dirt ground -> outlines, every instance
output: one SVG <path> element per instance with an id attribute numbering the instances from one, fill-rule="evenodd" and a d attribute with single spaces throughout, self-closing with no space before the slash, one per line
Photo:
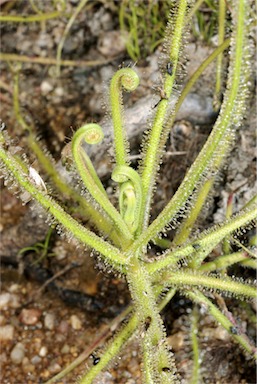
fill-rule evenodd
<path id="1" fill-rule="evenodd" d="M 1 384 L 25 384 L 44 383 L 95 344 L 95 340 L 105 333 L 110 337 L 112 332 L 107 332 L 114 319 L 130 304 L 130 297 L 125 280 L 106 269 L 85 249 L 53 230 L 51 234 L 45 257 L 41 257 L 39 242 L 43 244 L 50 230 L 43 212 L 32 202 L 22 204 L 5 185 L 1 180 L 1 289 L 0 298 Z M 79 14 L 64 45 L 62 59 L 73 60 L 94 61 L 98 63 L 87 66 L 62 66 L 59 79 L 55 74 L 56 66 L 31 62 L 23 63 L 20 70 L 20 101 L 22 114 L 27 124 L 34 124 L 37 133 L 44 146 L 51 152 L 60 172 L 64 172 L 60 164 L 61 152 L 76 129 L 86 122 L 102 122 L 108 136 L 110 121 L 108 113 L 108 84 L 112 75 L 119 67 L 133 64 L 126 52 L 125 45 L 120 33 L 117 14 L 112 11 L 111 3 L 94 1 L 88 10 Z M 183 177 L 211 130 L 215 117 L 212 107 L 212 96 L 214 87 L 215 67 L 211 65 L 193 89 L 180 111 L 174 128 L 169 138 L 153 206 L 152 219 L 160 212 L 177 188 Z M 256 116 L 254 91 L 249 103 L 249 114 L 236 140 L 234 147 L 199 223 L 199 228 L 203 229 L 223 219 L 228 195 L 232 191 L 236 190 L 234 206 L 235 211 L 241 208 L 253 193 L 256 183 L 255 162 L 256 158 L 255 137 Z M 200 340 L 203 383 L 252 384 L 256 382 L 255 365 L 232 340 L 228 334 L 207 314 L 201 311 L 199 336 Z M 131 124 L 129 134 L 134 164 L 137 164 L 143 130 L 148 125 L 160 96 L 157 87 L 160 77 L 158 62 L 161 55 L 161 47 L 155 53 L 137 63 L 136 68 L 141 78 L 141 86 L 132 94 L 124 96 L 128 120 Z M 1 51 L 31 57 L 55 58 L 57 46 L 66 25 L 66 18 L 56 18 L 43 23 L 1 23 Z M 175 353 L 176 363 L 183 383 L 189 383 L 192 364 L 192 355 L 189 334 L 192 303 L 177 294 L 173 301 L 164 309 L 163 316 L 169 339 Z M 2 61 L 0 65 L 1 73 L 0 89 L 1 119 L 20 152 L 26 151 L 26 135 L 18 122 L 13 110 L 13 68 L 18 63 Z M 109 383 L 128 384 L 141 383 L 139 347 L 136 336 L 110 368 L 95 382 L 99 384 Z M 186 68 L 180 82 L 184 83 L 213 48 L 190 37 L 183 58 Z M 115 202 L 114 186 L 110 178 L 112 164 L 109 140 L 97 154 L 92 153 L 93 160 L 109 193 Z M 255 325 L 248 316 L 249 310 L 255 316 L 253 308 L 248 302 L 243 310 L 234 299 L 226 298 L 227 306 L 253 341 L 256 337 Z M 58 383 L 74 384 L 89 365 L 93 365 L 101 354 L 101 343 L 96 353 L 88 352 L 88 358 Z M 31 12 L 29 2 L 21 1 L 10 10 L 14 14 Z M 37 169 L 38 164 L 33 154 L 27 151 L 29 162 Z M 245 270 L 237 270 L 238 276 L 255 278 Z M 77 1 L 69 0 L 68 13 L 75 9 Z M 20 249 L 35 246 L 21 254 Z M 9 2 L 2 2 L 4 7 Z"/>

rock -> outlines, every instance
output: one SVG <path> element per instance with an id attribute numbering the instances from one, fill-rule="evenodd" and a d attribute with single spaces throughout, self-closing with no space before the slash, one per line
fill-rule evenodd
<path id="1" fill-rule="evenodd" d="M 17 365 L 21 364 L 23 359 L 25 356 L 25 348 L 23 344 L 21 343 L 17 343 L 12 350 L 11 353 L 10 357 L 12 362 Z"/>
<path id="2" fill-rule="evenodd" d="M 35 44 L 35 47 L 44 49 L 48 48 L 48 49 L 53 47 L 53 42 L 50 34 L 47 33 L 42 31 L 38 36 L 37 40 L 37 44 Z"/>
<path id="3" fill-rule="evenodd" d="M 58 240 L 53 248 L 53 251 L 56 256 L 56 258 L 58 261 L 66 258 L 68 254 L 68 250 L 63 246 L 63 242 L 59 241 Z"/>
<path id="4" fill-rule="evenodd" d="M 184 333 L 179 331 L 179 332 L 176 333 L 168 337 L 168 343 L 172 348 L 172 350 L 177 351 L 179 351 L 184 345 L 185 339 L 185 335 Z"/>
<path id="5" fill-rule="evenodd" d="M 68 322 L 66 320 L 62 320 L 59 325 L 58 328 L 58 332 L 60 332 L 62 334 L 66 334 L 68 332 L 69 326 Z"/>
<path id="6" fill-rule="evenodd" d="M 65 92 L 64 88 L 60 86 L 58 87 L 56 87 L 54 91 L 54 94 L 57 96 L 62 98 L 64 96 Z"/>
<path id="7" fill-rule="evenodd" d="M 67 54 L 70 54 L 78 50 L 80 43 L 81 45 L 80 39 L 78 39 L 78 36 L 68 36 L 65 41 L 63 48 L 63 52 Z"/>
<path id="8" fill-rule="evenodd" d="M 13 340 L 14 336 L 14 327 L 11 325 L 3 325 L 5 326 L 0 326 L 0 341 L 9 340 Z"/>
<path id="9" fill-rule="evenodd" d="M 4 352 L 0 354 L 0 364 L 2 367 L 2 364 L 7 362 L 8 360 L 7 356 L 5 352 Z"/>
<path id="10" fill-rule="evenodd" d="M 38 322 L 40 317 L 41 317 L 42 312 L 38 309 L 34 308 L 30 309 L 23 309 L 20 314 L 19 318 L 20 322 L 26 325 L 34 325 Z"/>
<path id="11" fill-rule="evenodd" d="M 45 328 L 50 329 L 48 330 L 53 330 L 55 326 L 55 316 L 53 314 L 49 313 L 48 312 L 45 316 L 44 320 L 44 324 Z"/>
<path id="12" fill-rule="evenodd" d="M 36 355 L 32 357 L 31 362 L 34 366 L 35 365 L 39 364 L 42 360 L 40 356 Z"/>
<path id="13" fill-rule="evenodd" d="M 72 315 L 70 318 L 72 328 L 75 330 L 80 330 L 82 327 L 82 323 L 80 319 L 75 315 Z"/>
<path id="14" fill-rule="evenodd" d="M 51 373 L 52 374 L 57 373 L 61 371 L 61 366 L 57 363 L 53 363 L 53 364 L 49 366 L 49 370 Z"/>
<path id="15" fill-rule="evenodd" d="M 40 87 L 42 95 L 44 95 L 44 96 L 51 92 L 53 90 L 53 86 L 49 81 L 45 80 L 41 83 Z"/>
<path id="16" fill-rule="evenodd" d="M 40 357 L 45 357 L 47 355 L 48 351 L 47 347 L 46 346 L 42 346 L 40 349 L 39 354 Z"/>
<path id="17" fill-rule="evenodd" d="M 22 368 L 24 373 L 31 373 L 35 371 L 35 366 L 29 362 L 30 361 L 24 357 L 22 364 Z M 24 361 L 26 359 L 26 360 L 24 363 Z M 28 362 L 26 361 L 28 360 Z"/>
<path id="18" fill-rule="evenodd" d="M 230 337 L 229 333 L 221 326 L 219 326 L 215 328 L 209 327 L 205 327 L 202 332 L 202 337 L 203 337 L 205 341 L 215 338 L 215 339 L 225 341 L 229 341 Z"/>
<path id="19" fill-rule="evenodd" d="M 0 296 L 0 309 L 14 308 L 18 308 L 20 305 L 19 297 L 16 294 L 7 292 L 5 293 L 1 293 Z"/>
<path id="20" fill-rule="evenodd" d="M 124 39 L 120 32 L 118 31 L 111 31 L 102 33 L 99 39 L 97 48 L 100 53 L 107 57 L 113 57 L 118 55 L 124 52 L 126 48 Z"/>
<path id="21" fill-rule="evenodd" d="M 66 344 L 62 347 L 61 352 L 62 354 L 66 354 L 70 352 L 70 347 Z"/>
<path id="22" fill-rule="evenodd" d="M 18 293 L 20 291 L 21 287 L 21 285 L 14 283 L 16 284 L 12 284 L 9 289 L 8 289 L 10 293 Z"/>
<path id="23" fill-rule="evenodd" d="M 230 337 L 230 336 L 226 329 L 225 330 L 222 326 L 218 326 L 217 329 L 216 327 L 213 333 L 213 337 L 219 340 L 225 341 L 229 341 Z"/>

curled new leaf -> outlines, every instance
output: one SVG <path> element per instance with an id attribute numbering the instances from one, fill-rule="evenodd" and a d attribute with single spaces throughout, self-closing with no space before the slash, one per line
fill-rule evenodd
<path id="1" fill-rule="evenodd" d="M 112 174 L 112 179 L 117 182 L 121 183 L 120 189 L 119 202 L 121 215 L 133 234 L 135 232 L 138 226 L 138 222 L 139 214 L 141 207 L 142 199 L 142 195 L 141 180 L 139 174 L 135 170 L 128 166 L 117 166 Z"/>
<path id="2" fill-rule="evenodd" d="M 108 198 L 107 194 L 99 178 L 96 173 L 95 169 L 83 146 L 84 141 L 91 144 L 95 144 L 101 142 L 103 135 L 101 127 L 96 124 L 88 124 L 81 127 L 74 135 L 72 141 L 72 153 L 78 171 L 87 189 L 93 198 L 113 221 L 117 229 L 121 232 L 125 239 L 131 238 L 131 235 L 126 224 Z"/>

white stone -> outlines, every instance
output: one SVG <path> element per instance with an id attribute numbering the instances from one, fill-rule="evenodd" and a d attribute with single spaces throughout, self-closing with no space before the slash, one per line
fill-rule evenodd
<path id="1" fill-rule="evenodd" d="M 0 326 L 0 341 L 9 340 L 13 340 L 14 336 L 14 327 L 11 325 L 3 325 L 5 326 Z"/>
<path id="2" fill-rule="evenodd" d="M 18 308 L 20 305 L 19 298 L 16 294 L 7 292 L 5 293 L 1 293 L 0 296 L 0 309 L 14 308 Z"/>
<path id="3" fill-rule="evenodd" d="M 70 318 L 72 328 L 75 330 L 80 330 L 82 327 L 82 323 L 80 319 L 75 315 L 72 315 Z"/>
<path id="4" fill-rule="evenodd" d="M 25 356 L 25 348 L 23 344 L 21 343 L 17 343 L 13 349 L 12 349 L 10 357 L 12 362 L 17 365 L 21 364 L 23 359 Z"/>
<path id="5" fill-rule="evenodd" d="M 46 328 L 50 330 L 53 330 L 55 326 L 55 318 L 54 314 L 48 313 L 45 315 L 44 322 L 45 329 Z"/>
<path id="6" fill-rule="evenodd" d="M 40 349 L 39 354 L 40 357 L 45 357 L 47 355 L 48 351 L 47 347 L 46 346 L 42 346 Z"/>
<path id="7" fill-rule="evenodd" d="M 44 96 L 51 92 L 53 89 L 53 85 L 48 82 L 49 81 L 45 80 L 41 83 L 40 90 L 41 88 L 41 92 Z"/>

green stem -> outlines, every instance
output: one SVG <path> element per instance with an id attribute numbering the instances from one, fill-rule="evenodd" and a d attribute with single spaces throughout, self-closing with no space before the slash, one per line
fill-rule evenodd
<path id="1" fill-rule="evenodd" d="M 139 84 L 139 78 L 136 72 L 130 68 L 123 68 L 116 72 L 111 81 L 110 88 L 110 97 L 111 109 L 113 125 L 114 133 L 114 137 L 115 157 L 117 166 L 124 165 L 128 165 L 127 155 L 128 151 L 128 144 L 124 128 L 124 115 L 122 97 L 122 91 L 123 87 L 126 91 L 132 91 L 136 89 Z"/>
<path id="2" fill-rule="evenodd" d="M 2 148 L 0 148 L 0 159 L 8 171 L 17 181 L 22 188 L 29 192 L 32 197 L 49 213 L 70 233 L 84 244 L 94 249 L 103 255 L 110 262 L 112 266 L 126 265 L 127 261 L 119 250 L 81 225 L 68 214 L 63 209 L 58 203 L 47 195 L 45 191 L 41 191 L 38 186 L 34 185 L 30 180 L 28 176 L 21 167 L 19 162 Z"/>
<path id="3" fill-rule="evenodd" d="M 101 356 L 99 363 L 91 368 L 82 378 L 80 384 L 92 384 L 97 375 L 109 364 L 111 360 L 117 356 L 128 341 L 135 333 L 139 323 L 138 317 L 134 313 L 128 321 L 128 322 L 122 329 L 118 331 L 111 343 L 107 346 L 105 350 Z M 158 306 L 160 312 L 168 303 L 175 294 L 176 291 L 173 289 L 168 291 L 165 296 L 161 301 Z M 159 287 L 155 293 L 155 297 L 158 297 L 161 292 L 162 288 Z"/>
<path id="4" fill-rule="evenodd" d="M 243 209 L 247 209 L 255 203 L 257 203 L 257 194 L 255 195 L 244 205 Z"/>
<path id="5" fill-rule="evenodd" d="M 175 265 L 181 259 L 191 255 L 195 255 L 197 250 L 198 256 L 202 252 L 201 256 L 208 254 L 212 251 L 218 243 L 222 241 L 225 236 L 231 233 L 239 228 L 244 226 L 252 220 L 256 220 L 255 219 L 257 215 L 257 210 L 256 205 L 254 200 L 251 205 L 248 207 L 248 211 L 242 212 L 234 217 L 226 223 L 220 227 L 214 226 L 207 234 L 203 233 L 203 234 L 199 236 L 197 240 L 178 249 L 173 251 L 167 251 L 161 259 L 157 259 L 147 265 L 147 269 L 150 273 L 154 273 L 169 266 Z"/>
<path id="6" fill-rule="evenodd" d="M 32 56 L 34 57 L 24 55 L 5 53 L 0 52 L 0 60 L 2 61 L 13 62 L 17 63 L 18 62 L 23 62 L 32 64 L 53 65 L 57 65 L 57 61 L 56 58 L 46 57 L 40 57 Z M 82 67 L 93 67 L 97 66 L 104 65 L 110 62 L 110 60 L 61 60 L 60 63 L 61 66 Z"/>
<path id="7" fill-rule="evenodd" d="M 168 117 L 167 121 L 167 125 L 168 129 L 171 129 L 174 123 L 177 114 L 186 97 L 194 85 L 201 75 L 210 64 L 225 50 L 229 47 L 231 40 L 232 39 L 228 38 L 209 55 L 201 64 L 193 74 L 187 82 L 185 86 L 176 103 L 174 111 L 172 111 L 172 114 Z"/>
<path id="8" fill-rule="evenodd" d="M 29 148 L 33 151 L 44 171 L 50 178 L 59 192 L 65 197 L 70 198 L 79 204 L 86 219 L 89 219 L 93 225 L 112 240 L 116 245 L 120 245 L 120 237 L 114 229 L 110 231 L 110 229 L 112 222 L 106 218 L 90 204 L 83 197 L 67 184 L 62 179 L 54 167 L 51 160 L 39 144 L 33 132 L 33 128 L 26 123 L 20 111 L 19 94 L 19 73 L 17 70 L 14 74 L 14 81 L 13 96 L 14 112 L 17 120 L 23 129 L 29 133 L 27 140 Z"/>
<path id="9" fill-rule="evenodd" d="M 245 3 L 240 0 L 237 14 L 238 20 L 233 40 L 230 72 L 228 86 L 221 111 L 213 130 L 203 148 L 186 175 L 183 181 L 174 196 L 159 215 L 134 244 L 132 249 L 146 246 L 150 239 L 155 238 L 159 232 L 163 230 L 166 225 L 175 217 L 185 204 L 208 168 L 211 162 L 219 151 L 219 147 L 225 138 L 232 137 L 232 128 L 239 124 L 239 122 L 242 117 L 242 111 L 245 105 L 247 85 L 247 77 L 250 71 L 249 64 L 249 60 L 246 60 L 248 53 L 248 48 L 246 40 L 245 15 Z"/>
<path id="10" fill-rule="evenodd" d="M 233 265 L 234 264 L 244 261 L 248 261 L 250 259 L 247 257 L 247 253 L 243 251 L 239 251 L 239 252 L 232 253 L 228 255 L 223 255 L 219 257 L 216 258 L 212 261 L 207 262 L 200 266 L 199 271 L 204 272 L 212 272 L 212 271 L 225 269 Z M 255 266 L 257 266 L 256 260 L 255 262 Z"/>
<path id="11" fill-rule="evenodd" d="M 127 268 L 127 279 L 129 283 L 131 295 L 134 302 L 137 317 L 139 322 L 143 328 L 143 332 L 141 336 L 141 340 L 143 355 L 143 364 L 144 382 L 154 384 L 158 377 L 158 382 L 165 383 L 172 383 L 175 381 L 176 369 L 167 345 L 166 337 L 163 325 L 156 302 L 155 295 L 152 286 L 150 277 L 145 267 L 141 265 L 137 254 L 130 260 L 130 264 Z"/>
<path id="12" fill-rule="evenodd" d="M 234 326 L 230 320 L 224 315 L 222 313 L 212 302 L 199 291 L 198 290 L 192 291 L 186 290 L 188 291 L 184 291 L 185 295 L 187 296 L 194 302 L 201 305 L 206 305 L 211 315 L 215 318 L 217 322 L 223 326 L 229 333 L 233 339 L 239 343 L 243 348 L 243 350 L 247 351 L 249 353 L 254 356 L 255 359 L 257 359 L 256 349 L 249 341 L 244 335 L 237 335 L 230 331 Z"/>
<path id="13" fill-rule="evenodd" d="M 120 351 L 125 345 L 126 343 L 135 331 L 138 324 L 137 317 L 134 315 L 124 327 L 119 331 L 117 335 L 108 346 L 105 351 L 101 356 L 99 363 L 91 368 L 80 380 L 79 384 L 92 384 L 96 376 L 108 365 L 112 358 L 116 357 Z"/>
<path id="14" fill-rule="evenodd" d="M 252 259 L 249 259 L 248 257 L 248 259 L 240 261 L 240 264 L 244 267 L 245 267 L 257 270 L 257 261 Z"/>
<path id="15" fill-rule="evenodd" d="M 233 193 L 230 193 L 228 197 L 226 209 L 226 216 L 225 214 L 226 219 L 228 219 L 232 216 L 233 212 Z M 222 246 L 223 254 L 230 254 L 231 252 L 230 238 L 228 237 L 224 239 Z"/>
<path id="16" fill-rule="evenodd" d="M 92 164 L 82 145 L 85 140 L 89 144 L 95 144 L 101 141 L 103 137 L 102 128 L 96 124 L 86 124 L 75 133 L 72 139 L 72 154 L 79 174 L 82 179 L 84 184 L 91 195 L 113 222 L 117 231 L 121 233 L 124 239 L 128 241 L 133 238 L 125 222 L 110 201 L 99 178 L 98 177 Z"/>
<path id="17" fill-rule="evenodd" d="M 61 39 L 58 45 L 57 50 L 56 60 L 57 62 L 56 67 L 56 71 L 57 77 L 60 77 L 61 57 L 63 48 L 65 41 L 74 22 L 78 15 L 84 7 L 88 1 L 89 0 L 81 0 L 78 5 L 73 14 L 70 18 L 66 26 Z"/>
<path id="18" fill-rule="evenodd" d="M 189 213 L 188 217 L 181 225 L 178 232 L 172 242 L 172 244 L 178 245 L 183 243 L 189 236 L 193 228 L 193 225 L 197 219 L 199 214 L 206 199 L 210 191 L 213 186 L 215 179 L 214 175 L 205 181 L 198 192 L 196 199 L 191 205 L 188 209 L 187 214 Z M 171 129 L 178 111 L 180 108 L 185 98 L 196 81 L 209 64 L 224 50 L 229 46 L 230 39 L 228 39 L 215 50 L 199 67 L 191 77 L 184 88 L 175 106 L 174 111 L 168 120 L 168 124 Z M 217 157 L 214 160 L 213 168 L 219 168 L 226 152 L 227 147 L 230 143 L 228 139 L 228 142 L 225 142 L 222 149 L 222 151 L 221 147 Z"/>
<path id="19" fill-rule="evenodd" d="M 29 0 L 30 5 L 34 12 L 40 15 L 41 14 L 43 13 L 37 6 L 34 2 L 34 0 Z"/>
<path id="20" fill-rule="evenodd" d="M 187 238 L 189 237 L 195 223 L 199 215 L 211 189 L 213 186 L 214 181 L 214 177 L 209 178 L 211 179 L 206 180 L 202 186 L 201 187 L 196 198 L 193 203 L 192 202 L 193 207 L 188 217 L 182 223 L 172 242 L 172 245 L 179 245 L 186 241 Z"/>
<path id="21" fill-rule="evenodd" d="M 219 276 L 207 276 L 197 273 L 195 273 L 190 270 L 186 270 L 182 272 L 167 273 L 167 283 L 173 286 L 198 286 L 196 287 L 202 286 L 207 289 L 207 288 L 233 293 L 231 294 L 244 296 L 250 298 L 257 298 L 257 292 L 256 287 L 243 283 L 237 282 L 232 279 L 225 277 L 219 278 Z"/>
<path id="22" fill-rule="evenodd" d="M 56 11 L 48 13 L 44 13 L 35 15 L 27 16 L 7 15 L 0 15 L 0 22 L 22 22 L 26 23 L 33 22 L 39 22 L 43 21 L 48 20 L 62 16 L 65 16 L 62 9 L 61 13 L 60 11 Z"/>
<path id="23" fill-rule="evenodd" d="M 221 102 L 220 98 L 221 98 L 222 75 L 222 63 L 223 57 L 222 53 L 218 56 L 217 60 L 216 73 L 216 84 L 214 98 L 214 110 L 217 111 L 219 110 Z M 218 44 L 220 45 L 223 43 L 224 39 L 225 32 L 226 10 L 226 4 L 225 0 L 219 0 L 219 13 L 218 11 L 219 18 L 218 39 Z"/>
<path id="24" fill-rule="evenodd" d="M 98 348 L 99 348 L 114 331 L 121 322 L 130 314 L 132 310 L 132 306 L 129 306 L 117 316 L 109 323 L 106 325 L 105 329 L 101 332 L 86 350 L 81 353 L 75 360 L 56 375 L 50 379 L 43 384 L 52 384 L 61 379 L 74 370 L 78 366 L 83 362 Z M 100 359 L 100 363 L 103 364 L 102 369 L 106 366 L 110 360 L 110 354 L 106 354 L 108 355 L 108 359 Z M 130 336 L 131 331 L 129 331 L 120 339 L 126 342 Z M 116 349 L 119 343 L 115 342 Z M 122 345 L 119 346 L 122 348 Z M 131 325 L 129 328 L 131 329 Z M 99 366 L 96 367 L 99 368 Z M 121 332 L 122 334 L 122 329 Z"/>
<path id="25" fill-rule="evenodd" d="M 198 384 L 200 381 L 200 355 L 198 339 L 197 335 L 198 331 L 198 325 L 199 315 L 198 310 L 196 306 L 195 305 L 192 312 L 191 329 L 190 335 L 191 337 L 191 341 L 193 353 L 193 369 L 192 376 L 190 382 L 190 384 Z"/>
<path id="26" fill-rule="evenodd" d="M 169 48 L 169 58 L 172 69 L 172 73 L 166 73 L 165 77 L 163 90 L 166 98 L 162 98 L 158 105 L 152 128 L 146 144 L 146 152 L 144 156 L 142 167 L 142 189 L 143 193 L 142 198 L 142 208 L 140 216 L 138 234 L 139 234 L 147 227 L 149 216 L 152 192 L 160 158 L 161 149 L 160 146 L 160 142 L 167 133 L 168 131 L 164 134 L 163 130 L 167 109 L 169 105 L 168 99 L 170 98 L 174 85 L 176 72 L 181 46 L 182 38 L 182 34 L 187 5 L 187 0 L 180 0 L 177 15 L 174 31 L 172 38 L 172 43 Z"/>
<path id="27" fill-rule="evenodd" d="M 234 237 L 231 241 L 234 243 L 243 250 L 250 256 L 253 258 L 257 259 L 257 254 L 254 252 L 253 252 L 245 246 L 239 241 L 235 238 Z"/>
<path id="28" fill-rule="evenodd" d="M 185 24 L 189 23 L 191 20 L 191 19 L 202 4 L 205 1 L 203 0 L 197 0 L 193 5 L 188 14 L 186 18 L 186 20 Z"/>

